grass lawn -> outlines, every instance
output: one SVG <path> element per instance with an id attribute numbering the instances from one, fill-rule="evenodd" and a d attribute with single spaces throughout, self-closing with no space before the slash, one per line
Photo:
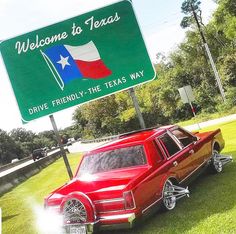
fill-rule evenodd
<path id="1" fill-rule="evenodd" d="M 182 122 L 176 123 L 181 126 L 186 126 L 203 122 L 210 120 L 211 120 L 227 116 L 232 114 L 236 114 L 236 107 L 235 107 L 230 110 L 226 111 L 222 111 L 210 114 L 208 113 L 204 113 L 196 114 L 196 117 L 193 117 L 190 119 Z"/>
<path id="2" fill-rule="evenodd" d="M 205 233 L 213 234 L 224 233 L 236 233 L 236 162 L 236 121 L 224 124 L 208 128 L 207 130 L 221 128 L 226 144 L 224 151 L 225 154 L 233 155 L 235 161 L 225 167 L 223 173 L 217 175 L 203 174 L 189 186 L 190 192 L 190 198 L 185 198 L 179 201 L 175 210 L 168 212 L 158 212 L 137 228 L 126 231 L 113 231 L 111 233 L 133 234 L 180 233 L 194 233 L 198 234 Z M 62 158 L 15 188 L 10 192 L 0 197 L 0 205 L 3 215 L 3 234 L 33 234 L 38 233 L 35 226 L 35 217 L 32 208 L 35 204 L 43 205 L 43 197 L 54 189 L 68 180 L 68 176 Z M 73 170 L 74 171 L 80 159 L 80 154 L 70 154 L 68 157 Z M 103 232 L 107 234 L 111 232 Z"/>
<path id="3" fill-rule="evenodd" d="M 62 158 L 61 158 L 43 170 L 38 174 L 32 177 L 1 197 L 0 198 L 0 206 L 2 209 L 2 219 L 3 223 L 2 228 L 2 234 L 31 234 L 38 233 L 35 227 L 35 220 L 34 213 L 32 208 L 38 205 L 43 205 L 43 198 L 56 188 L 62 185 L 69 180 L 69 178 Z M 81 157 L 81 154 L 69 154 L 68 158 L 73 172 L 75 172 L 79 161 Z"/>

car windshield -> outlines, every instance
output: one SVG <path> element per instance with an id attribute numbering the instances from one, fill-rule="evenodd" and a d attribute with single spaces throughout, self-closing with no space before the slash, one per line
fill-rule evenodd
<path id="1" fill-rule="evenodd" d="M 146 158 L 143 147 L 142 145 L 139 145 L 135 146 L 117 149 L 98 153 L 96 154 L 85 156 L 80 166 L 77 176 L 80 176 L 86 174 L 93 174 L 101 172 L 104 172 L 116 169 L 122 168 L 133 167 L 131 166 L 145 165 L 146 163 Z"/>

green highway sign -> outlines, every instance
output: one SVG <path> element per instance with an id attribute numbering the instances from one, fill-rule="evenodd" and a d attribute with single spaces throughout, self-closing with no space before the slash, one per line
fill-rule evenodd
<path id="1" fill-rule="evenodd" d="M 3 41 L 0 45 L 1 53 L 16 97 L 23 121 L 26 122 L 64 109 L 69 107 L 87 102 L 137 85 L 154 79 L 156 75 L 148 54 L 144 41 L 137 22 L 131 2 L 126 0 L 115 3 L 104 7 L 58 23 Z"/>

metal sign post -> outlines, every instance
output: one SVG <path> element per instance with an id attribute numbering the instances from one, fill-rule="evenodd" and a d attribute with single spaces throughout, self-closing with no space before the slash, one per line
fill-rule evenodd
<path id="1" fill-rule="evenodd" d="M 136 113 L 138 117 L 141 128 L 144 129 L 146 128 L 144 120 L 139 106 L 137 98 L 135 94 L 135 92 L 134 88 L 130 88 L 129 91 L 129 93 L 132 99 L 136 112 Z"/>
<path id="2" fill-rule="evenodd" d="M 53 127 L 54 132 L 56 136 L 57 141 L 60 148 L 61 153 L 63 157 L 66 168 L 70 179 L 74 178 L 73 177 L 72 171 L 70 167 L 69 162 L 67 157 L 63 146 L 61 142 L 61 140 L 56 124 L 55 120 L 53 115 L 50 115 L 49 117 L 52 125 Z"/>
<path id="3" fill-rule="evenodd" d="M 190 101 L 189 102 L 191 109 L 192 112 L 194 117 L 196 117 L 196 114 L 195 109 Z"/>
<path id="4" fill-rule="evenodd" d="M 189 103 L 192 112 L 194 117 L 196 117 L 196 113 L 194 108 L 192 104 L 192 100 L 193 101 L 195 100 L 192 89 L 190 85 L 189 85 L 178 89 L 180 95 L 183 102 L 184 103 Z M 197 123 L 199 129 L 201 129 L 199 124 Z"/>

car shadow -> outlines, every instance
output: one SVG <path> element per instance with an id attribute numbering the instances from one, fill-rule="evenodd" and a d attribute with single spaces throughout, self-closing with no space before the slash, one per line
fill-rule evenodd
<path id="1" fill-rule="evenodd" d="M 231 152 L 227 152 L 227 155 L 233 155 L 235 161 L 224 166 L 223 172 L 219 174 L 211 174 L 207 171 L 204 172 L 189 185 L 190 194 L 190 198 L 184 198 L 178 201 L 176 208 L 172 211 L 166 212 L 158 211 L 136 227 L 130 230 L 112 231 L 113 234 L 125 234 L 166 233 L 183 233 L 192 229 L 202 221 L 212 216 L 212 215 L 225 213 L 235 207 L 236 195 L 236 188 L 234 180 L 236 177 L 236 150 Z M 105 232 L 104 230 L 103 234 L 107 234 L 112 232 Z"/>

